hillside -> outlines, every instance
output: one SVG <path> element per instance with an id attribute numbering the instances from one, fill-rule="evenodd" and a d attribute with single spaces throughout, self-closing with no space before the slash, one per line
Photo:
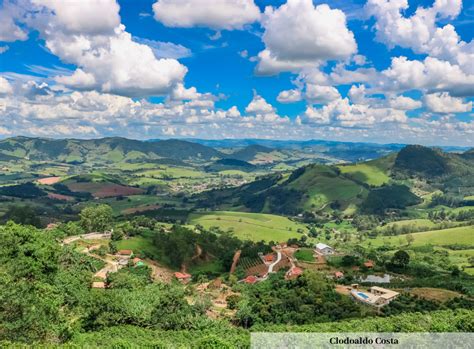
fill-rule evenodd
<path id="1" fill-rule="evenodd" d="M 250 145 L 231 154 L 230 153 L 230 158 L 245 161 L 250 161 L 254 160 L 256 156 L 260 153 L 269 153 L 273 151 L 273 149 L 260 145 L 256 144 L 254 145 Z"/>
<path id="2" fill-rule="evenodd" d="M 301 167 L 288 175 L 274 174 L 260 178 L 253 182 L 237 188 L 209 191 L 196 197 L 198 206 L 216 209 L 229 209 L 256 212 L 293 215 L 305 212 L 318 212 L 324 210 L 340 210 L 348 213 L 357 211 L 372 214 L 380 214 L 392 210 L 400 210 L 424 202 L 418 195 L 439 192 L 451 195 L 456 191 L 467 196 L 474 192 L 474 162 L 465 159 L 465 154 L 445 153 L 440 150 L 419 146 L 407 146 L 397 153 L 393 153 L 379 159 L 353 164 L 334 166 L 313 164 Z"/>
<path id="3" fill-rule="evenodd" d="M 148 160 L 154 160 L 162 158 L 167 158 L 175 160 L 186 160 L 190 159 L 207 160 L 223 157 L 220 152 L 212 148 L 200 144 L 178 140 L 159 140 L 150 142 L 134 140 L 116 137 L 89 140 L 67 139 L 55 139 L 16 137 L 0 141 L 0 157 L 10 159 L 25 159 L 43 161 L 55 161 L 67 163 L 102 162 L 133 161 L 137 159 Z"/>

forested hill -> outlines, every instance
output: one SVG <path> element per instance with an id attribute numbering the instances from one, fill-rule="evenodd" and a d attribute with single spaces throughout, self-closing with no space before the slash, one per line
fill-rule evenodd
<path id="1" fill-rule="evenodd" d="M 186 141 L 169 139 L 171 140 L 142 141 L 116 137 L 89 140 L 69 139 L 54 139 L 19 137 L 15 137 L 0 141 L 0 157 L 10 160 L 15 158 L 65 162 L 81 162 L 98 160 L 109 161 L 118 161 L 140 159 L 149 159 L 168 158 L 178 160 L 197 159 L 208 160 L 222 158 L 223 154 L 213 148 L 203 145 Z"/>
<path id="2" fill-rule="evenodd" d="M 465 154 L 445 153 L 438 149 L 410 145 L 391 155 L 367 162 L 334 166 L 312 164 L 299 168 L 288 175 L 282 174 L 275 174 L 259 178 L 254 182 L 235 188 L 211 191 L 197 195 L 198 205 L 215 209 L 230 208 L 247 211 L 293 215 L 308 212 L 316 213 L 326 209 L 339 210 L 348 212 L 356 210 L 366 213 L 381 213 L 389 209 L 399 210 L 419 204 L 423 201 L 419 194 L 439 193 L 436 195 L 457 195 L 461 201 L 465 196 L 474 195 L 474 160 Z"/>

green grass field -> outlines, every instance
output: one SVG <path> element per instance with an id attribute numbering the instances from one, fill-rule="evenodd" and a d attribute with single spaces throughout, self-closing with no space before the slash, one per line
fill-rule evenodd
<path id="1" fill-rule="evenodd" d="M 474 268 L 468 266 L 470 266 L 467 260 L 471 257 L 474 257 L 474 249 L 469 249 L 465 250 L 448 250 L 449 256 L 451 261 L 459 267 L 464 269 L 465 272 L 469 274 L 474 275 Z"/>
<path id="2" fill-rule="evenodd" d="M 375 186 L 380 186 L 388 182 L 390 178 L 383 170 L 376 166 L 370 165 L 370 163 L 362 163 L 356 164 L 343 166 L 339 166 L 342 173 L 346 174 L 350 174 L 353 179 Z"/>
<path id="3" fill-rule="evenodd" d="M 435 227 L 436 225 L 435 223 L 428 219 L 411 219 L 409 220 L 404 220 L 393 222 L 388 223 L 385 227 L 390 227 L 396 225 L 399 227 L 408 226 L 412 226 L 416 228 L 424 228 L 431 229 Z"/>
<path id="4" fill-rule="evenodd" d="M 135 255 L 145 254 L 148 256 L 157 256 L 158 252 L 156 248 L 153 244 L 153 241 L 151 237 L 136 236 L 128 239 L 120 240 L 117 244 L 117 249 L 120 250 L 125 249 L 129 249 L 133 251 Z"/>
<path id="5" fill-rule="evenodd" d="M 312 249 L 306 248 L 301 248 L 303 249 L 299 249 L 294 255 L 295 258 L 301 261 L 305 261 L 312 262 L 314 261 L 314 257 L 313 256 L 314 252 Z"/>
<path id="6" fill-rule="evenodd" d="M 258 241 L 262 240 L 267 241 L 275 241 L 277 242 L 286 241 L 290 238 L 299 238 L 303 235 L 296 230 L 301 229 L 305 232 L 308 232 L 305 225 L 292 221 L 285 217 L 270 214 L 248 213 L 224 211 L 216 211 L 214 212 L 198 213 L 190 214 L 189 223 L 193 225 L 199 224 L 207 229 L 213 226 L 219 227 L 223 230 L 233 229 L 235 235 L 241 239 L 248 240 Z"/>
<path id="7" fill-rule="evenodd" d="M 459 227 L 441 230 L 435 230 L 411 234 L 414 238 L 413 246 L 421 246 L 426 245 L 441 246 L 454 244 L 465 245 L 469 246 L 474 244 L 474 226 L 468 226 L 466 227 Z M 395 247 L 399 246 L 403 246 L 407 244 L 406 237 L 405 235 L 400 235 L 396 236 L 380 236 L 375 239 L 369 239 L 364 242 L 367 246 L 369 243 L 373 246 L 381 246 L 387 243 Z"/>

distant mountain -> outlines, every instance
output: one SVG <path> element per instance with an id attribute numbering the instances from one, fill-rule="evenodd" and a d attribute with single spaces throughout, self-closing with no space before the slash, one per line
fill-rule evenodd
<path id="1" fill-rule="evenodd" d="M 79 163 L 89 161 L 111 162 L 122 161 L 128 161 L 132 162 L 138 159 L 154 160 L 159 159 L 186 160 L 191 159 L 208 161 L 214 159 L 222 158 L 223 154 L 212 148 L 196 143 L 180 140 L 158 140 L 153 142 L 133 140 L 117 137 L 87 140 L 71 139 L 54 139 L 19 137 L 0 140 L 0 159 L 4 158 L 10 160 L 17 158 L 44 161 L 54 161 L 70 163 Z"/>
<path id="2" fill-rule="evenodd" d="M 260 153 L 269 153 L 275 150 L 272 149 L 261 145 L 256 144 L 254 145 L 250 145 L 242 149 L 238 150 L 233 153 L 229 155 L 230 158 L 244 161 L 250 161 L 254 160 L 256 156 Z"/>
<path id="3" fill-rule="evenodd" d="M 451 172 L 449 157 L 447 154 L 443 154 L 441 150 L 415 145 L 409 145 L 402 149 L 398 154 L 395 160 L 394 166 L 394 170 L 397 171 L 407 172 L 409 174 L 415 174 L 424 175 L 429 177 L 433 177 L 445 175 Z"/>
<path id="4" fill-rule="evenodd" d="M 423 192 L 441 191 L 446 194 L 462 197 L 474 194 L 474 162 L 466 158 L 471 152 L 461 154 L 445 153 L 440 150 L 421 146 L 406 146 L 398 152 L 375 160 L 347 165 L 333 166 L 311 164 L 293 171 L 289 176 L 274 174 L 261 178 L 237 188 L 209 191 L 196 196 L 199 205 L 213 209 L 228 208 L 247 211 L 273 213 L 292 215 L 305 211 L 314 212 L 336 209 L 348 212 L 381 213 L 387 210 L 402 209 L 422 202 L 418 194 L 420 184 Z"/>
<path id="5" fill-rule="evenodd" d="M 221 159 L 216 161 L 210 165 L 206 166 L 205 170 L 209 172 L 214 172 L 230 170 L 237 170 L 246 172 L 255 170 L 258 167 L 254 165 L 245 161 L 235 159 L 231 158 L 227 158 L 225 159 Z"/>

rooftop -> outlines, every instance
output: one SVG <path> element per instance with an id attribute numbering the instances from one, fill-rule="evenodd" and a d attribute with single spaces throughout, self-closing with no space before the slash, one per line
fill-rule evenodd
<path id="1" fill-rule="evenodd" d="M 331 247 L 323 243 L 317 243 L 316 246 L 317 249 L 325 249 L 327 248 L 332 249 Z"/>

